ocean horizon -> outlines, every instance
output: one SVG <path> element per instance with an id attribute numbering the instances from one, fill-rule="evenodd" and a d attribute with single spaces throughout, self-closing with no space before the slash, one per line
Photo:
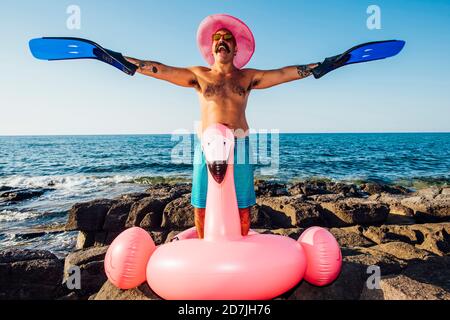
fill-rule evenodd
<path id="1" fill-rule="evenodd" d="M 140 136 L 155 135 L 157 136 L 170 135 L 174 134 L 165 132 L 163 133 L 103 133 L 81 134 L 0 134 L 0 137 L 84 137 L 107 136 Z M 379 131 L 381 132 L 373 131 L 366 131 L 356 132 L 352 131 L 346 132 L 347 131 L 325 132 L 294 132 L 284 131 L 279 134 L 289 134 L 308 135 L 312 135 L 343 134 L 450 134 L 450 131 Z M 194 135 L 196 132 L 187 132 L 187 134 Z"/>

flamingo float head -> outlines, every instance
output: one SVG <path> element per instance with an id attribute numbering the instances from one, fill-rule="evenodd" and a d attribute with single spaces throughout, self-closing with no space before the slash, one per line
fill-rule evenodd
<path id="1" fill-rule="evenodd" d="M 234 181 L 234 134 L 229 128 L 222 124 L 217 123 L 207 128 L 202 135 L 202 147 L 208 167 L 208 190 L 205 217 L 205 241 L 235 240 L 242 238 L 239 214 Z"/>
<path id="2" fill-rule="evenodd" d="M 209 171 L 213 179 L 219 184 L 223 182 L 228 168 L 228 164 L 233 164 L 234 160 L 233 154 L 234 144 L 234 136 L 230 129 L 221 124 L 215 124 L 205 130 L 202 136 L 202 149 L 205 156 Z"/>

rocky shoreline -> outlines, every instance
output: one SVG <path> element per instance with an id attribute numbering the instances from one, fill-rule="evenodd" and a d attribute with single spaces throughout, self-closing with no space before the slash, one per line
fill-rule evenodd
<path id="1" fill-rule="evenodd" d="M 450 187 L 432 187 L 414 192 L 402 187 L 371 183 L 359 185 L 324 181 L 307 181 L 288 185 L 258 180 L 255 185 L 257 193 L 257 204 L 252 210 L 252 228 L 262 233 L 275 233 L 297 239 L 304 229 L 314 225 L 328 228 L 338 241 L 342 249 L 343 265 L 340 277 L 332 285 L 322 288 L 314 287 L 303 281 L 297 287 L 278 298 L 291 300 L 344 299 L 357 300 L 361 299 L 378 300 L 405 299 L 450 300 Z M 112 199 L 100 199 L 84 203 L 75 204 L 70 211 L 67 223 L 62 231 L 78 231 L 76 249 L 62 260 L 48 251 L 11 249 L 0 251 L 0 299 L 141 300 L 159 299 L 146 284 L 132 290 L 123 291 L 116 288 L 108 282 L 103 269 L 103 260 L 109 245 L 124 229 L 135 226 L 142 227 L 150 233 L 156 244 L 168 242 L 178 233 L 194 225 L 193 210 L 190 204 L 190 184 L 155 184 L 143 193 L 128 194 Z M 68 270 L 77 265 L 81 272 L 81 290 L 72 291 L 67 288 Z M 381 272 L 380 289 L 368 289 L 366 282 L 369 276 L 367 267 L 377 265 Z M 10 199 L 14 194 L 4 194 Z"/>

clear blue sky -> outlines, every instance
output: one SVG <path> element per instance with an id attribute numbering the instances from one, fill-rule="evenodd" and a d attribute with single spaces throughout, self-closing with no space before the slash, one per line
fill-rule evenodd
<path id="1" fill-rule="evenodd" d="M 198 98 L 194 91 L 142 76 L 129 77 L 113 68 L 95 61 L 45 62 L 34 60 L 28 52 L 27 43 L 31 38 L 45 36 L 68 36 L 92 39 L 106 47 L 137 58 L 150 59 L 176 66 L 205 65 L 196 46 L 195 38 L 198 25 L 205 16 L 215 13 L 228 13 L 243 19 L 253 30 L 257 43 L 257 51 L 248 67 L 264 69 L 321 61 L 325 57 L 337 54 L 359 43 L 387 39 L 402 39 L 408 41 L 405 50 L 393 59 L 348 67 L 337 71 L 320 80 L 311 78 L 282 85 L 271 89 L 254 91 L 250 97 L 247 114 L 251 127 L 257 129 L 279 129 L 283 132 L 359 132 L 450 131 L 450 0 L 378 0 L 374 2 L 361 0 L 344 1 L 332 0 L 307 1 L 205 0 L 132 1 L 81 0 L 73 1 L 35 0 L 1 1 L 0 8 L 1 64 L 0 85 L 0 135 L 35 134 L 123 134 L 168 133 L 181 128 L 192 131 L 195 122 L 200 116 Z M 67 30 L 66 25 L 66 8 L 73 3 L 79 5 L 82 11 L 81 30 Z M 381 6 L 382 30 L 369 30 L 366 26 L 366 8 L 373 3 Z"/>

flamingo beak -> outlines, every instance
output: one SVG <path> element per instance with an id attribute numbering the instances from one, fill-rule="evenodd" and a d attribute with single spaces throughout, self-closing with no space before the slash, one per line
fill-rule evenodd
<path id="1" fill-rule="evenodd" d="M 228 165 L 226 161 L 213 161 L 215 162 L 208 163 L 208 168 L 212 176 L 217 183 L 220 184 L 222 183 L 225 177 L 227 170 Z"/>

